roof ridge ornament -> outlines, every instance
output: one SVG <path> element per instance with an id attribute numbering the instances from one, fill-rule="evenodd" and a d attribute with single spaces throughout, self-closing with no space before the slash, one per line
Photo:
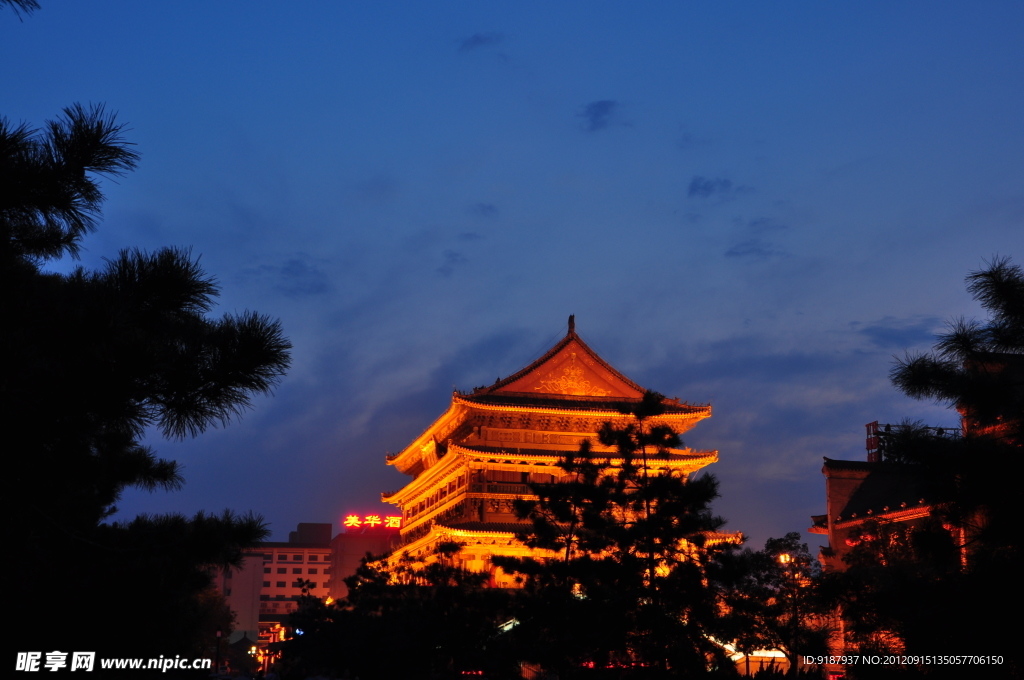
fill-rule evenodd
<path id="1" fill-rule="evenodd" d="M 570 314 L 568 320 L 568 332 L 571 336 L 575 334 L 575 325 L 574 314 Z"/>

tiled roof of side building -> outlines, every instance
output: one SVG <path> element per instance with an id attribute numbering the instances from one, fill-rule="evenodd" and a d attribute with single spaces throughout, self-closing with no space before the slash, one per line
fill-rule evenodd
<path id="1" fill-rule="evenodd" d="M 824 468 L 834 470 L 856 470 L 869 471 L 878 465 L 878 463 L 864 461 L 842 460 L 832 459 L 824 457 L 825 464 Z"/>
<path id="2" fill-rule="evenodd" d="M 884 463 L 865 463 L 857 461 L 829 461 L 829 464 L 840 463 L 859 463 L 864 467 L 832 466 L 832 468 L 866 470 L 868 473 L 853 492 L 845 506 L 838 514 L 844 519 L 857 518 L 868 518 L 874 515 L 895 511 L 903 508 L 921 505 L 922 500 L 928 503 L 935 501 L 936 491 L 935 483 L 926 477 L 926 471 L 919 466 Z"/>

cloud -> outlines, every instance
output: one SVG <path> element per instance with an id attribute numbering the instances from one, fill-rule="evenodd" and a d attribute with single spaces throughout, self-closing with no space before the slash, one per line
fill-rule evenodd
<path id="1" fill-rule="evenodd" d="M 764 237 L 770 233 L 785 230 L 786 226 L 769 217 L 753 218 L 741 226 L 742 240 L 729 248 L 725 253 L 726 257 L 755 259 L 762 260 L 774 257 L 784 257 L 790 254 L 777 244 Z"/>
<path id="2" fill-rule="evenodd" d="M 610 119 L 618 104 L 615 100 L 598 100 L 585 105 L 584 110 L 579 116 L 586 120 L 585 129 L 592 132 L 606 128 L 609 125 Z"/>
<path id="3" fill-rule="evenodd" d="M 680 136 L 676 143 L 676 147 L 680 150 L 691 150 L 707 143 L 706 141 L 697 137 L 691 133 L 685 132 L 680 134 Z"/>
<path id="4" fill-rule="evenodd" d="M 756 234 L 761 234 L 772 231 L 787 229 L 786 225 L 782 224 L 772 218 L 764 217 L 751 219 L 747 224 L 747 229 Z"/>
<path id="5" fill-rule="evenodd" d="M 862 328 L 856 331 L 870 340 L 872 344 L 881 349 L 894 350 L 930 345 L 935 342 L 936 330 L 942 326 L 942 319 L 933 316 L 902 319 L 888 316 L 873 324 Z M 852 326 L 859 326 L 855 322 Z"/>
<path id="6" fill-rule="evenodd" d="M 459 48 L 459 52 L 466 52 L 485 47 L 496 45 L 502 42 L 505 36 L 503 34 L 495 32 L 488 32 L 484 33 L 476 33 L 462 41 Z"/>
<path id="7" fill-rule="evenodd" d="M 444 262 L 436 271 L 443 276 L 450 276 L 458 266 L 468 263 L 468 260 L 461 252 L 453 250 L 445 250 L 442 254 Z"/>
<path id="8" fill-rule="evenodd" d="M 498 208 L 494 204 L 481 202 L 473 204 L 469 208 L 470 213 L 480 217 L 491 218 L 497 217 L 498 213 Z"/>
<path id="9" fill-rule="evenodd" d="M 729 248 L 725 253 L 725 257 L 735 257 L 739 258 L 746 257 L 757 259 L 765 259 L 776 256 L 785 256 L 785 252 L 777 248 L 771 243 L 758 238 L 754 238 L 739 243 Z"/>
<path id="10" fill-rule="evenodd" d="M 723 200 L 730 200 L 736 196 L 753 193 L 756 189 L 747 185 L 735 185 L 729 178 L 712 178 L 696 175 L 691 180 L 688 189 L 688 197 L 709 198 L 716 195 Z"/>
<path id="11" fill-rule="evenodd" d="M 288 297 L 298 298 L 324 294 L 332 290 L 330 279 L 326 273 L 312 264 L 312 258 L 305 254 L 301 253 L 279 265 L 263 265 L 242 272 L 242 278 L 260 280 L 274 290 Z"/>
<path id="12" fill-rule="evenodd" d="M 379 205 L 391 202 L 397 195 L 399 191 L 398 183 L 393 178 L 379 174 L 368 179 L 357 183 L 355 187 L 355 192 L 358 198 L 366 202 Z"/>
<path id="13" fill-rule="evenodd" d="M 722 194 L 728 194 L 732 189 L 733 185 L 732 181 L 726 178 L 719 178 L 711 179 L 701 176 L 694 176 L 690 183 L 688 191 L 688 197 L 694 197 L 707 198 L 717 193 Z"/>

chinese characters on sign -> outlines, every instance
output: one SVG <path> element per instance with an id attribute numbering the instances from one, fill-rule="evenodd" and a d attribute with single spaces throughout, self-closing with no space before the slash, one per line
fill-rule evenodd
<path id="1" fill-rule="evenodd" d="M 44 654 L 40 652 L 18 652 L 16 659 L 16 671 L 38 672 L 42 662 L 42 668 L 51 672 L 68 667 L 68 652 L 54 651 L 45 653 L 45 661 L 43 661 Z M 95 662 L 96 652 L 71 652 L 70 671 L 83 670 L 89 672 L 93 671 Z"/>
<path id="2" fill-rule="evenodd" d="M 374 528 L 381 527 L 391 529 L 397 529 L 401 528 L 402 516 L 391 516 L 369 515 L 362 516 L 354 514 L 345 515 L 343 522 L 343 526 L 349 528 L 356 528 L 365 527 Z"/>

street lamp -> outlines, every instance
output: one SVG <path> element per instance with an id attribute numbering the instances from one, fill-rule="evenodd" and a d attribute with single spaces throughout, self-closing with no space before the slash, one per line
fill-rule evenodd
<path id="1" fill-rule="evenodd" d="M 777 558 L 779 562 L 783 567 L 784 572 L 792 581 L 789 591 L 792 609 L 789 625 L 789 637 L 788 644 L 790 655 L 790 664 L 789 675 L 796 675 L 797 657 L 795 646 L 797 636 L 798 616 L 798 609 L 797 588 L 799 584 L 798 575 L 795 568 L 791 566 L 795 561 L 793 556 L 787 553 L 782 553 Z"/>

